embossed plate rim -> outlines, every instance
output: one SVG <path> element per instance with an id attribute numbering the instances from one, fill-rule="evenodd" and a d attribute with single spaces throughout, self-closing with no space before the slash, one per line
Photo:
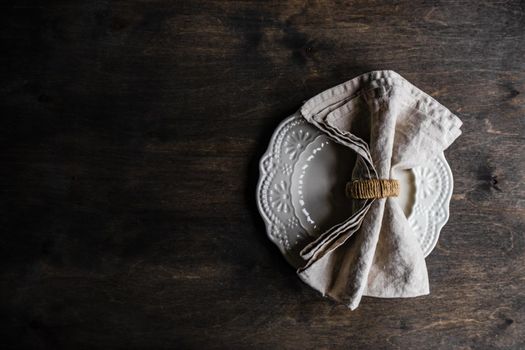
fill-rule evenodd
<path id="1" fill-rule="evenodd" d="M 418 236 L 418 240 L 422 246 L 426 258 L 435 247 L 440 235 L 441 230 L 448 220 L 449 216 L 449 205 L 453 190 L 453 181 L 452 172 L 442 152 L 429 162 L 429 166 L 410 169 L 416 179 L 415 188 L 415 201 L 408 219 L 411 225 L 422 223 L 417 221 L 423 221 L 427 227 L 422 237 L 412 225 L 414 231 Z M 298 157 L 307 145 L 315 140 L 322 132 L 306 122 L 299 113 L 295 113 L 280 122 L 272 135 L 267 149 L 262 156 L 259 165 L 259 177 L 256 189 L 256 200 L 258 209 L 265 223 L 267 236 L 276 245 L 291 264 L 295 265 L 290 254 L 291 247 L 286 247 L 289 243 L 285 232 L 278 231 L 285 230 L 286 224 L 277 218 L 275 224 L 265 211 L 262 197 L 265 181 L 269 181 L 268 186 L 272 185 L 271 181 L 277 174 L 277 167 L 286 165 L 275 164 L 275 158 L 280 161 L 281 153 L 283 157 L 288 154 L 292 162 L 292 155 L 284 149 L 284 139 L 290 135 L 283 133 L 284 128 L 291 123 L 290 130 L 296 125 L 303 125 L 312 130 L 313 135 L 303 148 L 298 151 L 297 155 L 291 164 L 293 169 Z M 438 197 L 433 201 L 438 203 L 434 203 L 438 208 L 435 216 L 432 210 L 426 211 L 426 222 L 414 210 L 418 200 L 418 196 L 422 190 L 417 184 L 418 178 L 416 174 L 418 168 L 426 169 L 433 168 L 442 172 L 442 176 L 438 180 Z M 270 173 L 266 168 L 264 161 L 269 161 L 275 168 L 275 173 L 270 178 Z M 276 149 L 276 144 L 280 136 L 280 149 Z M 285 190 L 289 195 L 291 182 Z M 269 215 L 275 215 L 268 207 Z M 429 231 L 430 225 L 434 225 L 434 229 Z M 281 172 L 279 178 L 286 177 Z M 272 227 L 279 223 L 282 227 Z M 293 204 L 289 204 L 293 206 L 288 210 L 294 211 Z"/>

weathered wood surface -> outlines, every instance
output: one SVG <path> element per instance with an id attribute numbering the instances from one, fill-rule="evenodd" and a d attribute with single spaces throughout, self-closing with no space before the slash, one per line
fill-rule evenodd
<path id="1" fill-rule="evenodd" d="M 340 2 L 318 1 L 94 1 L 66 0 L 54 2 L 17 1 L 2 4 L 2 118 L 2 182 L 1 302 L 3 348 L 249 348 L 470 349 L 525 349 L 525 143 L 525 6 L 523 1 L 362 1 Z M 266 237 L 254 200 L 259 160 L 277 123 L 300 107 L 302 101 L 331 86 L 373 69 L 394 69 L 462 117 L 464 133 L 446 153 L 456 180 L 449 223 L 443 230 L 438 246 L 427 260 L 431 284 L 431 296 L 402 300 L 365 299 L 355 313 L 320 296 L 300 281 Z"/>

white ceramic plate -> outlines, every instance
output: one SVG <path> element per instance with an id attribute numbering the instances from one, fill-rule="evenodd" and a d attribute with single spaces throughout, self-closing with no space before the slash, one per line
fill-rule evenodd
<path id="1" fill-rule="evenodd" d="M 260 176 L 257 188 L 257 201 L 260 212 L 266 224 L 268 236 L 279 248 L 291 264 L 297 267 L 302 261 L 298 254 L 302 247 L 318 235 L 351 215 L 351 200 L 345 196 L 345 184 L 351 177 L 351 173 L 355 159 L 355 152 L 336 143 L 307 122 L 297 113 L 284 120 L 277 128 L 272 137 L 267 151 L 260 160 Z M 407 216 L 410 224 L 420 243 L 426 257 L 435 246 L 441 229 L 448 219 L 453 180 L 450 168 L 442 153 L 425 164 L 415 168 L 394 173 L 394 177 L 400 180 L 402 191 L 398 199 Z"/>

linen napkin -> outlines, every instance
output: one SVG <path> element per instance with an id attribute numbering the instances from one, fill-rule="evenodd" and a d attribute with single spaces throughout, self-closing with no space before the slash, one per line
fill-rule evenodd
<path id="1" fill-rule="evenodd" d="M 462 122 L 445 107 L 393 71 L 372 71 L 325 91 L 307 101 L 300 110 L 303 117 L 337 142 L 355 151 L 358 155 L 351 180 L 374 179 L 392 179 L 393 169 L 408 169 L 423 163 L 427 159 L 446 149 L 461 133 L 460 129 Z M 354 200 L 353 214 L 347 219 L 323 233 L 300 252 L 306 264 L 297 271 L 302 280 L 323 294 L 344 303 L 354 310 L 359 304 L 362 296 L 385 297 L 413 297 L 429 294 L 429 284 L 424 255 L 403 211 L 395 197 L 377 198 L 378 199 Z"/>

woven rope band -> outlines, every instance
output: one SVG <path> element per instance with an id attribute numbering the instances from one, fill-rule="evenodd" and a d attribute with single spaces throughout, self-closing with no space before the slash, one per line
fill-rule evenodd
<path id="1" fill-rule="evenodd" d="M 347 193 L 353 198 L 358 199 L 368 199 L 390 197 L 399 195 L 399 181 L 391 179 L 369 179 L 365 180 L 356 180 L 347 183 L 346 189 Z"/>

